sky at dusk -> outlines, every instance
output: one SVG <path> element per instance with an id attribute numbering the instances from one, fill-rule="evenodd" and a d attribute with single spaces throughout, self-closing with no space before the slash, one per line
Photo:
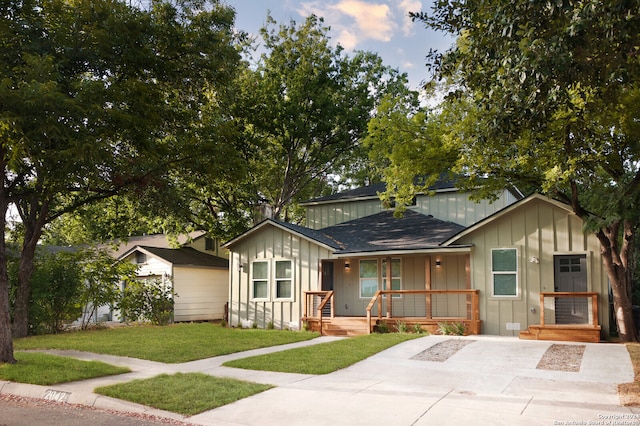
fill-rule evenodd
<path id="1" fill-rule="evenodd" d="M 412 22 L 407 12 L 430 11 L 432 0 L 259 0 L 223 0 L 236 10 L 236 27 L 253 35 L 258 35 L 259 30 L 265 23 L 268 10 L 279 24 L 288 24 L 292 20 L 301 25 L 307 16 L 313 14 L 324 18 L 325 24 L 331 27 L 330 36 L 332 41 L 341 45 L 348 52 L 359 50 L 376 52 L 382 57 L 385 64 L 408 74 L 411 88 L 417 89 L 422 81 L 428 78 L 425 58 L 430 49 L 446 50 L 454 40 L 450 36 L 428 30 L 419 22 Z"/>

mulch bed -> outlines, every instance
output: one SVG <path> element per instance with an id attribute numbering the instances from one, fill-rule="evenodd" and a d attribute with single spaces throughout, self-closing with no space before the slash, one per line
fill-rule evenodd
<path id="1" fill-rule="evenodd" d="M 586 345 L 580 345 L 552 344 L 547 350 L 538 363 L 537 368 L 538 369 L 574 372 L 579 372 L 584 352 Z"/>
<path id="2" fill-rule="evenodd" d="M 467 345 L 474 342 L 474 340 L 460 339 L 450 339 L 438 343 L 412 357 L 412 360 L 443 362 Z"/>

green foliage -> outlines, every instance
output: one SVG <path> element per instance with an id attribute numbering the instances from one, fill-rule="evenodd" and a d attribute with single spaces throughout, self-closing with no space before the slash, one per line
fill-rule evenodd
<path id="1" fill-rule="evenodd" d="M 177 373 L 173 375 L 164 374 L 148 379 L 139 380 L 97 388 L 95 392 L 108 396 L 137 403 L 156 408 L 189 416 L 213 409 L 259 393 L 272 388 L 272 386 L 233 379 L 213 377 L 202 373 Z"/>
<path id="2" fill-rule="evenodd" d="M 399 321 L 396 324 L 396 329 L 398 333 L 407 333 L 408 331 L 408 327 L 406 323 L 407 322 Z"/>
<path id="3" fill-rule="evenodd" d="M 106 376 L 126 373 L 130 371 L 128 368 L 109 365 L 98 361 L 88 361 L 40 353 L 21 353 L 15 354 L 18 364 L 0 364 L 0 380 L 22 383 L 27 383 L 39 385 L 49 385 Z"/>
<path id="4" fill-rule="evenodd" d="M 38 251 L 38 255 L 34 261 L 34 272 L 32 278 L 32 289 L 31 298 L 28 305 L 29 315 L 29 334 L 35 334 L 56 333 L 62 331 L 67 324 L 81 316 L 82 312 L 81 296 L 83 292 L 83 254 L 79 252 L 60 251 L 55 252 L 45 248 Z M 11 299 L 15 301 L 15 294 L 17 290 L 19 263 L 19 259 L 11 259 L 9 266 L 9 275 Z"/>
<path id="5" fill-rule="evenodd" d="M 136 276 L 136 265 L 128 262 L 114 262 L 113 257 L 103 250 L 87 250 L 82 265 L 82 275 L 83 285 L 79 300 L 80 304 L 83 308 L 81 324 L 81 329 L 86 329 L 95 317 L 97 313 L 98 308 L 105 306 L 114 306 L 119 303 L 123 294 L 121 290 L 121 282 L 133 282 Z"/>
<path id="6" fill-rule="evenodd" d="M 26 336 L 32 265 L 36 247 L 45 226 L 61 216 L 118 194 L 127 193 L 133 199 L 143 199 L 149 191 L 169 197 L 176 174 L 190 176 L 183 171 L 198 168 L 213 173 L 226 169 L 227 162 L 206 160 L 228 152 L 224 126 L 216 127 L 220 117 L 208 119 L 205 126 L 203 114 L 213 109 L 212 103 L 223 102 L 226 89 L 234 77 L 240 56 L 234 45 L 236 38 L 233 27 L 234 10 L 217 1 L 188 0 L 177 2 L 154 0 L 146 10 L 124 2 L 108 0 L 52 1 L 35 0 L 27 2 L 3 2 L 0 6 L 0 38 L 2 45 L 0 52 L 0 138 L 3 142 L 0 153 L 5 191 L 0 194 L 0 206 L 14 205 L 25 229 L 20 242 L 21 254 L 13 317 L 13 334 Z M 10 358 L 10 335 L 1 333 L 0 361 Z M 7 310 L 5 278 L 0 276 L 0 309 Z M 3 211 L 1 228 L 6 229 L 6 217 Z M 9 330 L 9 324 L 2 323 L 0 330 Z M 0 315 L 5 323 L 9 315 Z"/>
<path id="7" fill-rule="evenodd" d="M 585 223 L 585 231 L 593 232 L 603 247 L 604 263 L 613 288 L 614 306 L 622 339 L 636 340 L 631 314 L 632 268 L 628 258 L 634 256 L 636 234 L 640 221 L 640 141 L 639 137 L 640 63 L 637 58 L 640 18 L 638 1 L 590 0 L 547 2 L 484 0 L 437 0 L 431 12 L 411 15 L 431 28 L 458 36 L 457 43 L 445 52 L 430 52 L 428 57 L 432 73 L 432 85 L 443 84 L 448 92 L 443 104 L 427 120 L 409 108 L 406 99 L 396 99 L 400 113 L 397 117 L 387 114 L 377 131 L 383 141 L 374 141 L 382 159 L 388 161 L 384 173 L 390 184 L 386 198 L 396 195 L 403 204 L 414 193 L 424 188 L 414 185 L 414 175 L 434 176 L 444 168 L 457 174 L 459 188 L 473 191 L 475 198 L 491 198 L 512 184 L 527 192 L 537 191 L 567 203 Z M 396 133 L 405 127 L 417 133 L 417 137 L 396 138 Z"/>
<path id="8" fill-rule="evenodd" d="M 439 326 L 438 332 L 443 335 L 465 335 L 465 327 L 463 323 L 449 323 L 443 322 L 445 323 L 438 323 L 438 328 Z"/>
<path id="9" fill-rule="evenodd" d="M 297 202 L 325 192 L 331 175 L 351 171 L 355 173 L 366 156 L 360 143 L 366 132 L 366 125 L 381 96 L 406 82 L 406 77 L 383 65 L 379 55 L 359 51 L 352 57 L 345 56 L 341 47 L 332 47 L 328 35 L 328 29 L 321 18 L 311 15 L 299 26 L 294 21 L 276 28 L 276 23 L 270 16 L 261 32 L 265 52 L 254 68 L 247 68 L 237 83 L 242 91 L 237 114 L 245 131 L 245 140 L 253 145 L 250 167 L 256 190 L 272 208 L 274 218 L 295 219 L 300 217 L 294 207 Z"/>
<path id="10" fill-rule="evenodd" d="M 413 328 L 413 333 L 417 334 L 421 334 L 425 332 L 424 331 L 420 323 L 416 323 Z"/>
<path id="11" fill-rule="evenodd" d="M 173 310 L 175 299 L 178 295 L 173 293 L 173 287 L 171 281 L 166 278 L 164 279 L 157 278 L 146 280 L 133 280 L 127 283 L 121 298 L 116 306 L 120 311 L 125 321 L 146 321 L 156 325 L 167 325 L 173 321 Z"/>
<path id="12" fill-rule="evenodd" d="M 374 332 L 380 334 L 385 334 L 390 333 L 390 329 L 388 325 L 385 321 L 377 321 L 375 326 L 374 327 Z"/>

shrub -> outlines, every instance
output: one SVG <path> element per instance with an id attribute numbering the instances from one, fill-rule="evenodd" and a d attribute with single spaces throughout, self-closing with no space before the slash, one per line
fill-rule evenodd
<path id="1" fill-rule="evenodd" d="M 374 327 L 374 332 L 382 334 L 385 334 L 390 332 L 389 328 L 386 322 L 382 321 L 377 321 L 376 325 Z"/>
<path id="2" fill-rule="evenodd" d="M 420 323 L 416 323 L 413 327 L 413 332 L 416 334 L 422 334 L 424 332 Z"/>
<path id="3" fill-rule="evenodd" d="M 464 335 L 465 331 L 465 327 L 463 323 L 439 323 L 439 333 L 443 335 Z"/>
<path id="4" fill-rule="evenodd" d="M 402 321 L 398 321 L 396 324 L 396 330 L 400 333 L 406 333 L 408 332 L 408 328 L 406 323 Z"/>
<path id="5" fill-rule="evenodd" d="M 179 296 L 172 293 L 172 286 L 170 281 L 158 279 L 149 280 L 135 280 L 128 282 L 125 288 L 121 299 L 116 308 L 121 310 L 124 321 L 147 321 L 159 325 L 165 325 L 171 323 L 173 318 L 174 298 Z"/>

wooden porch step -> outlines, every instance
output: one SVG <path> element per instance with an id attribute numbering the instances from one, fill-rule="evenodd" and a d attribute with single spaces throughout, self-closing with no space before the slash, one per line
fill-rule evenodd
<path id="1" fill-rule="evenodd" d="M 519 338 L 525 340 L 548 340 L 597 343 L 600 342 L 600 334 L 601 326 L 579 325 L 574 325 L 570 324 L 564 325 L 555 325 L 530 325 L 527 330 L 520 331 Z"/>
<path id="2" fill-rule="evenodd" d="M 368 334 L 368 326 L 366 318 L 352 318 L 354 317 L 346 318 L 335 317 L 331 318 L 323 319 L 322 330 L 322 335 L 333 336 L 351 336 L 364 335 Z"/>

